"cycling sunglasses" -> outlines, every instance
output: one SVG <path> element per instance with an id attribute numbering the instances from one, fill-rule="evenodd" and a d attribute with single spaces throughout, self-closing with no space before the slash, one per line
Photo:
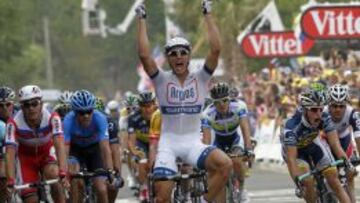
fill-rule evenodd
<path id="1" fill-rule="evenodd" d="M 322 107 L 308 107 L 307 110 L 311 111 L 313 113 L 317 113 L 318 112 L 322 113 L 324 108 Z"/>
<path id="2" fill-rule="evenodd" d="M 0 108 L 4 108 L 7 107 L 7 108 L 11 106 L 13 104 L 10 102 L 3 102 L 1 103 L 0 104 Z"/>
<path id="3" fill-rule="evenodd" d="M 32 100 L 30 101 L 22 102 L 21 105 L 23 108 L 28 109 L 31 107 L 36 108 L 39 104 L 40 106 L 41 101 L 39 100 Z"/>
<path id="4" fill-rule="evenodd" d="M 90 115 L 94 112 L 93 111 L 92 109 L 88 110 L 85 110 L 75 111 L 77 115 L 83 116 L 86 115 Z"/>
<path id="5" fill-rule="evenodd" d="M 330 107 L 337 109 L 337 108 L 342 109 L 346 107 L 346 105 L 342 104 L 330 104 Z"/>
<path id="6" fill-rule="evenodd" d="M 226 98 L 218 99 L 217 99 L 213 101 L 214 103 L 214 105 L 223 104 L 227 103 L 231 100 L 227 97 Z"/>
<path id="7" fill-rule="evenodd" d="M 189 51 L 186 49 L 173 49 L 175 50 L 170 50 L 167 54 L 167 56 L 174 57 L 181 56 L 185 56 L 189 54 Z"/>

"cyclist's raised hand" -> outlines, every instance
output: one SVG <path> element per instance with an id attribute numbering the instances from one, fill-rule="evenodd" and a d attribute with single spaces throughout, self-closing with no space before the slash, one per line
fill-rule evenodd
<path id="1" fill-rule="evenodd" d="M 202 0 L 202 2 L 201 6 L 203 14 L 205 15 L 210 13 L 212 9 L 212 0 Z"/>
<path id="2" fill-rule="evenodd" d="M 145 5 L 144 4 L 140 4 L 142 5 L 137 6 L 135 10 L 135 11 L 137 15 L 140 19 L 145 19 L 147 17 Z"/>

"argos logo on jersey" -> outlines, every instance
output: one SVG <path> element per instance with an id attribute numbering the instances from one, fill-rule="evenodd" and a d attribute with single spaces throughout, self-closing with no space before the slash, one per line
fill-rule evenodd
<path id="1" fill-rule="evenodd" d="M 188 104 L 193 104 L 197 102 L 199 97 L 199 93 L 198 88 L 197 81 L 198 80 L 194 79 L 184 87 L 180 87 L 174 83 L 168 83 L 167 88 L 167 99 L 169 104 L 178 105 L 183 103 Z"/>

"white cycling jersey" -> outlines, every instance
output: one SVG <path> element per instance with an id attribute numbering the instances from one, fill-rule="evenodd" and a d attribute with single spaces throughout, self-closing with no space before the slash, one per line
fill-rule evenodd
<path id="1" fill-rule="evenodd" d="M 200 137 L 200 131 L 201 121 L 200 123 L 202 109 L 208 90 L 207 83 L 211 76 L 211 74 L 205 67 L 190 73 L 187 77 L 183 85 L 180 84 L 178 78 L 170 71 L 164 72 L 166 71 L 159 70 L 156 74 L 152 76 L 160 108 L 162 115 L 161 135 L 166 136 L 169 134 L 184 135 L 195 134 L 197 131 Z"/>
<path id="2" fill-rule="evenodd" d="M 348 105 L 347 104 L 346 109 L 343 118 L 338 122 L 333 121 L 337 130 L 339 138 L 344 138 L 351 135 L 351 128 L 352 128 L 353 133 L 354 137 L 360 137 L 360 113 L 356 111 L 355 110 L 354 108 Z M 328 106 L 326 106 L 324 111 L 328 113 L 329 111 Z"/>

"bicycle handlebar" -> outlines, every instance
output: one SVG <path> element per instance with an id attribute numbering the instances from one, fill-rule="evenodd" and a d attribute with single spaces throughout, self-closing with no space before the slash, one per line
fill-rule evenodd
<path id="1" fill-rule="evenodd" d="M 47 180 L 33 183 L 29 183 L 21 185 L 15 185 L 14 188 L 16 190 L 26 189 L 29 188 L 33 188 L 41 186 L 49 185 L 54 184 L 60 181 L 58 180 L 60 179 L 49 179 L 51 180 Z"/>
<path id="2" fill-rule="evenodd" d="M 298 175 L 298 179 L 300 182 L 309 177 L 315 174 L 321 173 L 323 171 L 331 167 L 338 166 L 344 164 L 344 160 L 336 160 L 325 167 L 321 169 L 317 169 L 311 170 L 311 171 L 299 176 Z"/>
<path id="3" fill-rule="evenodd" d="M 166 176 L 156 177 L 150 177 L 155 181 L 175 181 L 186 180 L 194 178 L 198 178 L 203 176 L 207 173 L 203 170 L 200 170 L 200 171 L 189 174 L 179 174 Z"/>

